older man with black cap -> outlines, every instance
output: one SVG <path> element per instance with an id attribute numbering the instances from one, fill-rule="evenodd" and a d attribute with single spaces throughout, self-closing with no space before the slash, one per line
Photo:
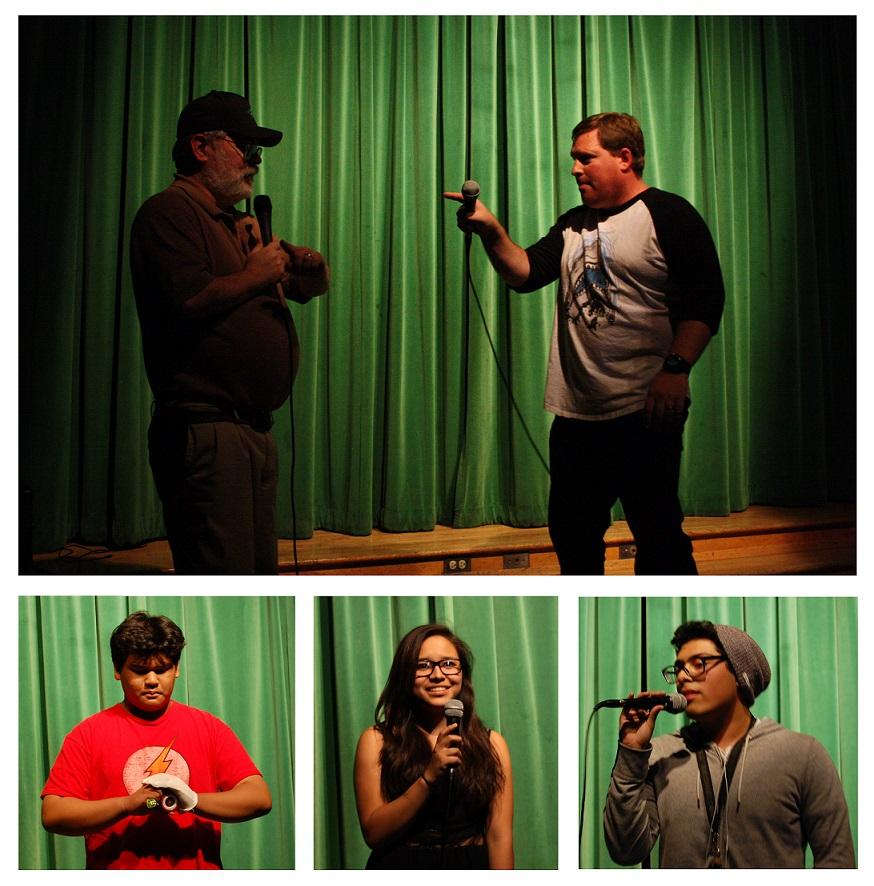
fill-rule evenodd
<path id="1" fill-rule="evenodd" d="M 687 699 L 686 713 L 695 722 L 673 734 L 652 738 L 656 718 L 664 706 L 635 706 L 633 700 L 653 695 L 649 692 L 631 695 L 620 717 L 619 746 L 606 801 L 604 825 L 607 846 L 613 860 L 626 866 L 643 861 L 658 840 L 661 868 L 804 868 L 806 845 L 811 848 L 815 867 L 850 868 L 856 864 L 847 806 L 838 774 L 825 748 L 814 737 L 790 731 L 768 718 L 756 719 L 749 709 L 771 681 L 771 668 L 762 650 L 749 634 L 733 626 L 695 620 L 677 627 L 672 643 L 677 652 L 674 665 L 663 669 L 664 676 Z"/>
<path id="2" fill-rule="evenodd" d="M 213 91 L 189 103 L 180 114 L 173 156 L 178 174 L 168 188 L 146 201 L 137 214 L 131 231 L 130 258 L 147 374 L 156 402 L 149 433 L 150 462 L 159 494 L 176 573 L 196 574 L 276 573 L 277 565 L 275 514 L 278 451 L 270 431 L 273 413 L 288 397 L 299 360 L 298 339 L 285 297 L 303 303 L 327 290 L 330 270 L 319 252 L 274 238 L 264 246 L 257 218 L 233 208 L 251 195 L 263 148 L 277 145 L 283 134 L 257 125 L 246 98 L 228 92 Z"/>

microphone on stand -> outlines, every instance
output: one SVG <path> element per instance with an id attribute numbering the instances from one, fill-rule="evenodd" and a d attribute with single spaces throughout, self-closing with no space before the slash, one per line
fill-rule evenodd
<path id="1" fill-rule="evenodd" d="M 658 705 L 663 705 L 665 711 L 674 714 L 682 713 L 687 708 L 687 700 L 683 695 L 676 693 L 667 694 L 662 693 L 653 696 L 627 699 L 608 699 L 598 702 L 593 709 L 598 710 L 602 708 L 632 708 L 649 710 Z"/>

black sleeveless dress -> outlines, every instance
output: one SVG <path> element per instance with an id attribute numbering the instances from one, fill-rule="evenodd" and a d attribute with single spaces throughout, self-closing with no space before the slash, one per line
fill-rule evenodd
<path id="1" fill-rule="evenodd" d="M 460 794 L 457 784 L 453 785 L 452 797 L 449 796 L 449 778 L 445 775 L 431 788 L 429 798 L 401 837 L 391 844 L 373 850 L 366 864 L 366 869 L 378 870 L 393 869 L 433 870 L 446 869 L 488 869 L 488 854 L 484 839 L 489 807 L 472 805 Z"/>

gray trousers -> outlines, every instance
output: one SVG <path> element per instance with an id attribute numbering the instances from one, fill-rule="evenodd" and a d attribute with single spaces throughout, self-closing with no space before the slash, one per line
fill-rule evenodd
<path id="1" fill-rule="evenodd" d="M 223 421 L 182 424 L 162 420 L 157 414 L 149 429 L 150 461 L 161 501 L 166 529 L 176 574 L 276 574 L 278 570 L 275 516 L 278 464 L 276 444 L 271 433 L 258 431 L 245 424 Z"/>

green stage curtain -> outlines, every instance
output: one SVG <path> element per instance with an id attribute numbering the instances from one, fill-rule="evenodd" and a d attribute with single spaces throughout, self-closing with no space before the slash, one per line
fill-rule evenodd
<path id="1" fill-rule="evenodd" d="M 358 737 L 373 722 L 377 699 L 384 686 L 398 641 L 414 626 L 435 622 L 446 624 L 471 647 L 475 662 L 473 678 L 477 711 L 486 726 L 500 732 L 509 744 L 513 773 L 515 801 L 514 838 L 517 868 L 554 869 L 557 865 L 557 703 L 558 697 L 557 598 L 547 597 L 336 597 L 315 600 L 315 681 L 314 860 L 316 869 L 362 869 L 370 852 L 360 833 L 353 784 L 353 760 Z"/>
<path id="2" fill-rule="evenodd" d="M 306 537 L 319 528 L 355 534 L 501 522 L 522 527 L 545 524 L 548 478 L 543 461 L 551 417 L 541 409 L 556 287 L 525 296 L 507 293 L 476 241 L 469 260 L 474 287 L 466 286 L 464 238 L 455 226 L 455 208 L 439 196 L 471 176 L 517 242 L 527 246 L 579 200 L 569 157 L 571 128 L 585 115 L 605 110 L 629 111 L 641 119 L 648 145 L 647 182 L 688 197 L 708 221 L 720 254 L 729 295 L 722 329 L 692 374 L 693 400 L 680 493 L 688 514 L 724 514 L 752 504 L 818 504 L 855 495 L 855 21 L 854 17 L 470 16 L 107 17 L 20 18 L 21 279 L 20 310 L 21 487 L 32 490 L 33 547 L 44 552 L 70 540 L 130 546 L 165 533 L 144 444 L 151 410 L 127 261 L 129 226 L 140 203 L 172 180 L 170 155 L 178 112 L 189 99 L 215 88 L 250 94 L 258 120 L 286 133 L 281 145 L 267 151 L 256 189 L 272 194 L 276 233 L 325 252 L 334 278 L 328 295 L 293 311 L 303 347 L 293 406 L 277 412 L 275 431 L 282 456 L 278 524 L 281 535 Z M 821 158 L 842 158 L 824 183 Z"/>
<path id="3" fill-rule="evenodd" d="M 272 793 L 273 809 L 265 818 L 222 826 L 222 861 L 227 869 L 289 869 L 294 867 L 294 599 L 289 597 L 20 597 L 19 598 L 19 868 L 23 869 L 84 869 L 84 838 L 51 835 L 42 829 L 40 793 L 66 734 L 81 720 L 122 700 L 109 651 L 109 635 L 131 612 L 142 610 L 168 616 L 182 628 L 186 641 L 173 698 L 216 715 L 233 729 L 266 779 Z"/>
<path id="4" fill-rule="evenodd" d="M 771 685 L 755 702 L 755 716 L 772 718 L 787 728 L 815 736 L 828 751 L 840 775 L 849 808 L 851 826 L 858 860 L 858 610 L 856 598 L 787 597 L 783 598 L 754 597 L 626 598 L 588 598 L 580 600 L 580 766 L 586 773 L 585 819 L 579 854 L 583 868 L 615 868 L 604 843 L 602 815 L 618 740 L 618 711 L 605 708 L 595 714 L 591 725 L 588 753 L 583 761 L 583 734 L 593 707 L 600 699 L 625 697 L 629 692 L 667 687 L 660 670 L 674 661 L 675 652 L 670 642 L 676 627 L 688 620 L 703 620 L 734 625 L 748 632 L 763 649 L 772 669 Z M 689 722 L 685 715 L 663 715 L 657 719 L 656 735 L 669 733 Z M 652 852 L 651 865 L 658 866 L 658 846 Z M 812 857 L 808 848 L 807 863 L 812 867 Z"/>

